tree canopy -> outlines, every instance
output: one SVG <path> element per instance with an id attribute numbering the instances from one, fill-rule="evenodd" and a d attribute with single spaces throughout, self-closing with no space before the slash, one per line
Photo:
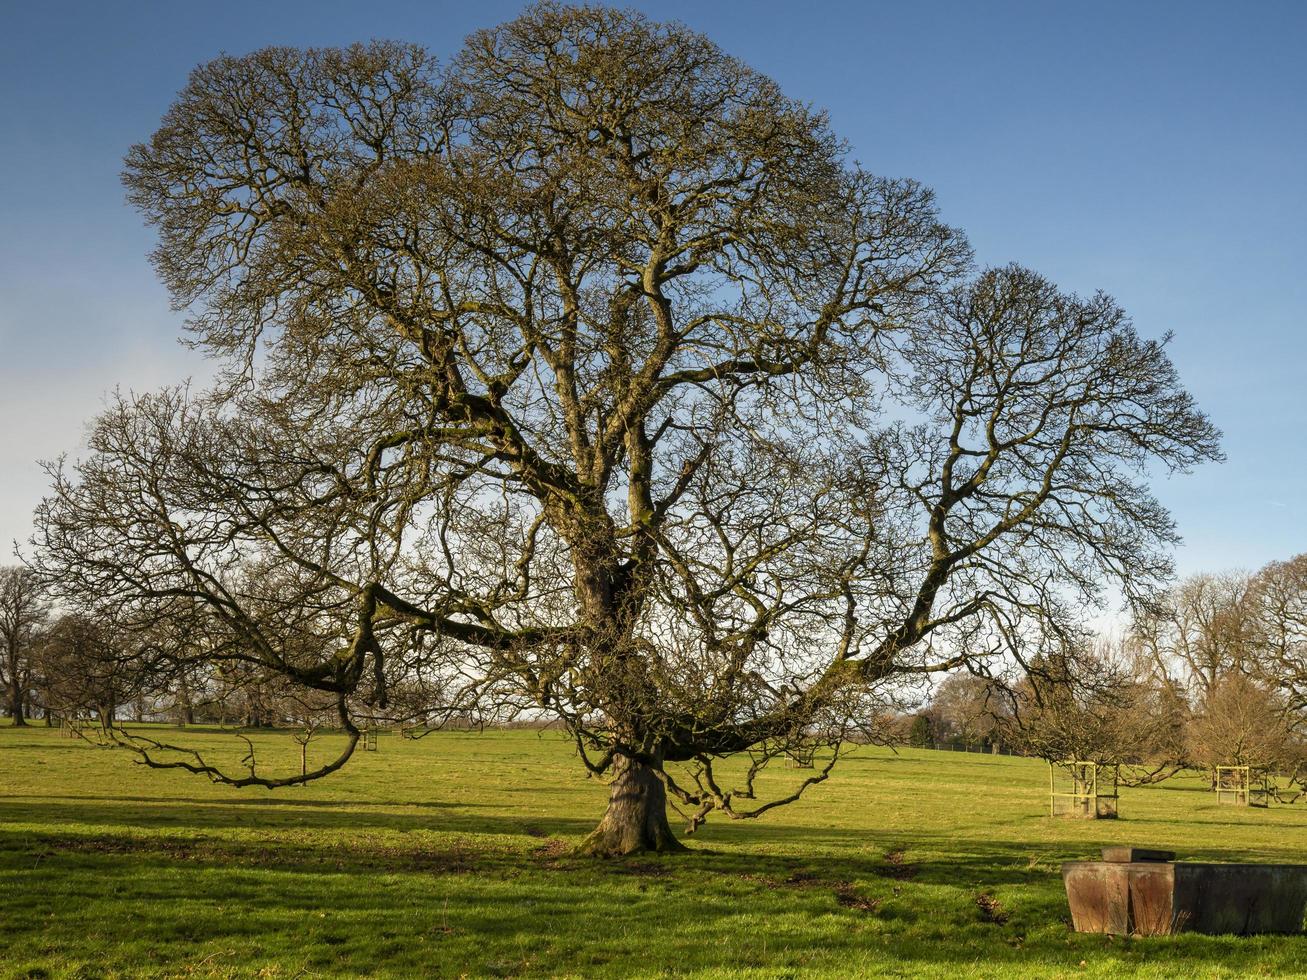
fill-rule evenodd
<path id="1" fill-rule="evenodd" d="M 341 50 L 272 48 L 199 66 L 151 139 L 129 152 L 124 178 L 131 200 L 160 235 L 154 265 L 189 320 L 189 341 L 225 360 L 227 371 L 213 391 L 172 390 L 116 400 L 95 424 L 86 459 L 51 468 L 55 486 L 38 513 L 39 567 L 158 639 L 175 665 L 211 664 L 275 677 L 328 696 L 351 740 L 343 758 L 301 777 L 236 776 L 138 740 L 143 758 L 241 784 L 295 782 L 336 769 L 353 749 L 357 717 L 424 718 L 533 712 L 562 720 L 591 770 L 615 779 L 609 812 L 587 846 L 598 854 L 678 847 L 663 813 L 668 789 L 701 820 L 712 810 L 755 816 L 754 775 L 773 758 L 841 742 L 901 677 L 1004 657 L 1026 662 L 1037 637 L 1078 635 L 1079 610 L 1111 583 L 1143 596 L 1167 576 L 1175 526 L 1146 484 L 1152 466 L 1182 470 L 1219 456 L 1216 431 L 1183 388 L 1160 340 L 1143 339 L 1110 296 L 1075 297 L 1018 265 L 975 271 L 963 234 L 940 221 L 930 192 L 912 180 L 878 177 L 852 162 L 824 116 L 687 28 L 619 10 L 539 4 L 512 22 L 475 34 L 446 66 L 417 46 L 378 41 Z M 746 751 L 752 762 L 740 786 L 717 779 L 714 761 Z"/>

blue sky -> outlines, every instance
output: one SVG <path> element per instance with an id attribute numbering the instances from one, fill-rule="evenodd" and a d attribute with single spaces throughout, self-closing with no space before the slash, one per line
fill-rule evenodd
<path id="1" fill-rule="evenodd" d="M 655 16 L 681 20 L 780 82 L 788 94 L 826 108 L 858 159 L 878 173 L 918 178 L 936 189 L 945 219 L 966 229 L 983 264 L 1020 261 L 1083 293 L 1101 287 L 1118 297 L 1147 336 L 1175 330 L 1172 353 L 1190 389 L 1225 432 L 1229 463 L 1157 484 L 1187 540 L 1178 557 L 1181 572 L 1247 566 L 1307 551 L 1304 370 L 1307 361 L 1307 93 L 1307 3 L 689 2 L 634 3 Z M 34 459 L 76 450 L 107 389 L 146 389 L 208 371 L 202 357 L 177 345 L 180 322 L 145 260 L 151 235 L 124 202 L 117 176 L 125 149 L 150 135 L 191 67 L 221 52 L 240 53 L 269 44 L 332 45 L 376 37 L 418 41 L 445 58 L 471 30 L 513 17 L 521 3 L 372 2 L 72 3 L 0 3 L 0 436 L 0 542 L 26 538 L 44 483 Z"/>

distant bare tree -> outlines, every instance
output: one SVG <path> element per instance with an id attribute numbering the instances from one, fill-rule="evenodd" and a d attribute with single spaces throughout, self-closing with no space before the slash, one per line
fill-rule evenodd
<path id="1" fill-rule="evenodd" d="M 1253 606 L 1259 639 L 1260 653 L 1256 674 L 1261 683 L 1275 691 L 1284 699 L 1286 709 L 1303 739 L 1307 741 L 1307 554 L 1301 554 L 1287 561 L 1270 563 L 1259 572 L 1253 582 Z"/>
<path id="2" fill-rule="evenodd" d="M 52 623 L 40 646 L 39 661 L 47 706 L 61 716 L 71 718 L 93 715 L 106 728 L 115 727 L 117 711 L 142 695 L 155 676 L 128 645 L 130 637 L 117 630 L 111 620 L 84 613 L 62 615 Z"/>
<path id="3" fill-rule="evenodd" d="M 961 671 L 949 674 L 940 682 L 930 702 L 929 715 L 933 722 L 933 734 L 936 739 L 960 741 L 967 744 L 992 741 L 1011 721 L 1008 701 L 998 683 L 993 679 Z"/>
<path id="4" fill-rule="evenodd" d="M 1273 562 L 1254 575 L 1237 572 L 1194 575 L 1172 588 L 1162 601 L 1136 620 L 1135 637 L 1174 688 L 1186 695 L 1190 717 L 1187 728 L 1186 758 L 1193 766 L 1250 765 L 1292 775 L 1298 773 L 1307 743 L 1307 561 L 1301 556 L 1286 562 Z"/>
<path id="5" fill-rule="evenodd" d="M 1172 587 L 1160 601 L 1137 617 L 1134 630 L 1136 640 L 1146 649 L 1160 672 L 1198 703 L 1230 673 L 1248 673 L 1255 669 L 1259 651 L 1259 637 L 1255 606 L 1252 600 L 1253 577 L 1243 572 L 1228 572 L 1220 574 L 1203 573 L 1191 576 Z"/>
<path id="6" fill-rule="evenodd" d="M 1193 764 L 1210 768 L 1220 765 L 1242 765 L 1294 774 L 1307 756 L 1307 745 L 1295 737 L 1284 700 L 1273 691 L 1241 673 L 1231 673 L 1220 680 L 1209 692 L 1195 712 L 1189 726 L 1189 755 Z"/>
<path id="7" fill-rule="evenodd" d="M 1186 762 L 1185 728 L 1187 704 L 1170 685 L 1161 682 L 1125 643 L 1101 640 L 1092 647 L 1067 655 L 1063 650 L 1043 659 L 1015 691 L 1010 738 L 1027 752 L 1057 764 L 1068 760 L 1123 767 L 1122 781 L 1128 784 L 1154 782 L 1175 774 Z"/>
<path id="8" fill-rule="evenodd" d="M 20 566 L 0 567 L 0 682 L 5 690 L 9 712 L 16 726 L 25 725 L 25 708 L 33 682 L 33 656 L 50 609 L 46 590 L 38 576 L 29 569 Z"/>
<path id="9" fill-rule="evenodd" d="M 1168 574 L 1173 523 L 1145 484 L 1150 466 L 1183 469 L 1218 456 L 1217 434 L 1181 385 L 1161 343 L 1142 339 L 1109 296 L 1073 297 L 1018 266 L 969 275 L 966 241 L 938 219 L 930 193 L 911 181 L 878 178 L 851 163 L 824 118 L 696 33 L 628 12 L 543 4 L 504 26 L 477 33 L 443 72 L 419 47 L 380 43 L 340 50 L 271 49 L 198 67 L 152 140 L 130 152 L 125 178 L 131 198 L 161 234 L 155 264 L 177 303 L 191 308 L 192 339 L 232 365 L 218 391 L 119 399 L 94 426 L 87 460 L 51 470 L 55 487 L 37 517 L 41 568 L 139 620 L 203 616 L 214 640 L 197 656 L 330 695 L 349 744 L 336 761 L 290 778 L 234 775 L 136 743 L 149 763 L 187 767 L 239 785 L 298 783 L 343 765 L 359 736 L 354 718 L 549 715 L 566 724 L 590 772 L 612 776 L 609 811 L 584 847 L 599 854 L 679 848 L 664 813 L 668 791 L 694 812 L 755 817 L 825 778 L 847 732 L 868 724 L 896 679 L 1026 654 L 1028 633 L 1077 633 L 1076 605 L 1098 600 L 1105 580 L 1144 594 Z M 773 759 L 811 758 L 828 745 L 823 764 L 779 800 L 755 801 L 754 776 Z M 713 766 L 720 757 L 748 752 L 751 763 L 741 784 L 724 784 Z"/>

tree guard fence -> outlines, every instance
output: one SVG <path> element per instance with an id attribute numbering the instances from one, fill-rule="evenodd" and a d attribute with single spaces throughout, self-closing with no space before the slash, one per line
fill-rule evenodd
<path id="1" fill-rule="evenodd" d="M 1218 805 L 1267 807 L 1274 794 L 1269 774 L 1264 770 L 1246 765 L 1215 766 L 1213 785 Z"/>
<path id="2" fill-rule="evenodd" d="M 1086 819 L 1115 819 L 1118 815 L 1119 766 L 1101 765 L 1097 763 L 1068 760 L 1049 763 L 1050 816 Z"/>

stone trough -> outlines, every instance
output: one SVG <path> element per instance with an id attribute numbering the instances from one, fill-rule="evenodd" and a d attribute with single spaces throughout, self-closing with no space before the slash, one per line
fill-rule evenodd
<path id="1" fill-rule="evenodd" d="M 1307 865 L 1233 864 L 1174 862 L 1174 852 L 1127 847 L 1103 847 L 1102 861 L 1064 862 L 1062 871 L 1075 931 L 1129 935 L 1166 935 L 1187 931 L 1211 934 L 1302 933 L 1307 909 Z"/>

